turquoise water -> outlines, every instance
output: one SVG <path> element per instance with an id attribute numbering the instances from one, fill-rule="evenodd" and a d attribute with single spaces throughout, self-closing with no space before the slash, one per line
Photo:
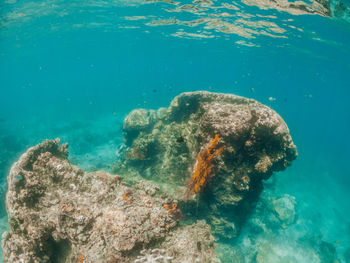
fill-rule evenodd
<path id="1" fill-rule="evenodd" d="M 267 242 L 275 246 L 269 262 L 281 262 L 284 255 L 295 255 L 297 262 L 314 262 L 311 255 L 327 249 L 334 252 L 339 262 L 350 262 L 350 171 L 348 158 L 350 145 L 348 137 L 350 126 L 349 82 L 350 68 L 350 39 L 349 8 L 331 18 L 318 15 L 295 15 L 276 9 L 263 9 L 243 2 L 217 1 L 210 6 L 202 5 L 202 10 L 183 10 L 180 5 L 192 3 L 186 0 L 178 4 L 159 2 L 152 3 L 139 0 L 125 1 L 75 1 L 53 0 L 44 2 L 32 1 L 0 0 L 0 145 L 1 215 L 0 232 L 5 231 L 7 222 L 4 201 L 6 189 L 6 177 L 11 165 L 29 147 L 45 139 L 59 137 L 70 144 L 70 160 L 85 170 L 107 169 L 116 159 L 116 150 L 122 142 L 121 127 L 123 119 L 130 110 L 141 107 L 152 108 L 167 106 L 173 97 L 184 91 L 206 90 L 236 94 L 256 99 L 276 110 L 286 120 L 299 153 L 298 158 L 291 167 L 268 180 L 261 198 L 261 207 L 269 197 L 281 197 L 286 194 L 295 197 L 297 222 L 288 228 L 272 227 L 269 233 L 254 230 L 255 219 L 263 217 L 258 206 L 237 240 L 229 247 L 218 247 L 224 251 L 225 262 L 231 262 L 228 255 L 239 248 L 246 262 L 254 262 L 255 253 Z M 329 258 L 324 257 L 320 262 L 332 262 Z M 349 1 L 343 1 L 344 6 L 349 6 Z"/>

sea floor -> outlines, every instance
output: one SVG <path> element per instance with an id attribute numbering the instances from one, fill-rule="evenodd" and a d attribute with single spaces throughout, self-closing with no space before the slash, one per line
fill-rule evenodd
<path id="1" fill-rule="evenodd" d="M 325 156 L 315 155 L 306 146 L 298 145 L 299 155 L 296 161 L 287 169 L 274 175 L 264 183 L 265 187 L 255 209 L 249 217 L 237 239 L 233 242 L 223 243 L 218 243 L 216 251 L 223 263 L 238 262 L 278 263 L 283 262 L 307 263 L 320 262 L 332 263 L 337 262 L 350 262 L 350 207 L 348 190 L 345 183 L 339 178 L 345 178 L 348 172 Z M 102 169 L 108 171 L 111 164 L 118 159 L 118 149 L 122 144 L 122 121 L 126 113 L 114 114 L 110 113 L 90 118 L 73 118 L 63 121 L 52 120 L 43 122 L 38 119 L 34 119 L 17 122 L 4 121 L 0 123 L 0 151 L 1 194 L 3 199 L 7 188 L 5 178 L 9 172 L 10 166 L 26 149 L 46 139 L 61 138 L 61 142 L 69 142 L 69 158 L 72 163 L 87 171 Z M 0 233 L 7 231 L 7 218 L 4 203 L 2 199 L 0 218 Z"/>
<path id="2" fill-rule="evenodd" d="M 255 209 L 245 225 L 238 239 L 233 243 L 233 247 L 217 246 L 220 251 L 224 250 L 224 262 L 328 262 L 350 262 L 349 254 L 350 250 L 349 192 L 343 184 L 335 179 L 341 171 L 328 167 L 325 161 L 315 160 L 302 155 L 285 171 L 276 174 L 265 182 L 265 186 Z M 225 254 L 232 249 L 231 253 L 240 255 L 242 260 L 230 260 Z"/>

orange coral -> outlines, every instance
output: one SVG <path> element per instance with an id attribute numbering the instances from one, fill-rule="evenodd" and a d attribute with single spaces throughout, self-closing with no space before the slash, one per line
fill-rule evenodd
<path id="1" fill-rule="evenodd" d="M 167 203 L 163 204 L 163 207 L 168 210 L 168 215 L 177 220 L 183 219 L 184 217 L 180 208 L 178 204 L 179 203 L 171 202 L 169 203 Z"/>
<path id="2" fill-rule="evenodd" d="M 131 194 L 132 194 L 130 190 L 128 189 L 123 193 L 122 197 L 124 201 L 128 204 L 131 204 L 133 201 L 129 198 L 131 198 Z"/>
<path id="3" fill-rule="evenodd" d="M 168 210 L 168 214 L 170 215 L 178 208 L 178 204 L 176 203 L 165 203 L 167 204 L 163 204 L 163 207 Z"/>
<path id="4" fill-rule="evenodd" d="M 217 133 L 215 136 L 202 151 L 199 152 L 196 162 L 194 167 L 192 176 L 187 185 L 185 193 L 185 199 L 187 200 L 191 198 L 195 194 L 199 193 L 205 186 L 210 178 L 216 175 L 211 171 L 214 167 L 213 160 L 214 162 L 214 157 L 220 155 L 224 149 L 224 146 L 217 148 L 220 139 Z"/>
<path id="5" fill-rule="evenodd" d="M 85 262 L 85 258 L 84 254 L 80 254 L 77 260 L 77 263 L 84 263 Z"/>

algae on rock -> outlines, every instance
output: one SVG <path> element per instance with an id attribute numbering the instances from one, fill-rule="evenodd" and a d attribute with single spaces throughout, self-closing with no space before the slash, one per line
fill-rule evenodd
<path id="1" fill-rule="evenodd" d="M 198 258 L 203 262 L 217 262 L 214 252 L 214 243 L 208 240 L 213 240 L 208 227 L 204 222 L 188 226 L 178 226 L 177 220 L 162 206 L 170 200 L 166 195 L 158 196 L 157 188 L 149 182 L 140 181 L 131 188 L 124 185 L 118 176 L 113 176 L 103 171 L 86 173 L 77 167 L 72 165 L 67 159 L 68 154 L 66 143 L 59 147 L 59 140 L 48 140 L 28 150 L 12 167 L 8 177 L 9 187 L 6 198 L 6 203 L 9 219 L 10 231 L 3 234 L 2 245 L 4 262 L 56 262 L 67 263 L 71 262 L 102 263 L 109 262 L 130 263 L 137 259 L 143 249 L 159 249 L 166 250 L 173 263 L 194 262 L 182 260 L 187 259 Z M 206 250 L 199 250 L 197 246 L 198 242 L 202 243 Z M 201 234 L 193 235 L 194 230 Z"/>
<path id="2" fill-rule="evenodd" d="M 210 221 L 215 234 L 215 224 L 219 226 L 240 222 L 258 196 L 262 188 L 262 180 L 270 177 L 273 172 L 285 169 L 297 157 L 297 151 L 289 133 L 288 127 L 280 116 L 270 108 L 254 100 L 234 95 L 200 91 L 180 94 L 171 103 L 168 109 L 161 108 L 157 111 L 151 110 L 146 113 L 143 108 L 132 112 L 125 118 L 123 130 L 127 148 L 123 155 L 112 168 L 113 172 L 121 175 L 126 182 L 132 184 L 141 179 L 146 179 L 158 185 L 162 191 L 179 200 L 183 200 L 187 181 L 191 178 L 195 162 L 198 154 L 217 133 L 220 137 L 220 142 L 226 147 L 217 160 L 214 168 L 216 176 L 206 187 L 201 195 L 199 216 Z M 145 116 L 140 120 L 138 111 L 151 120 L 144 122 Z M 147 123 L 146 127 L 141 123 Z"/>
<path id="3" fill-rule="evenodd" d="M 282 226 L 286 227 L 288 225 L 294 222 L 296 217 L 295 206 L 296 202 L 294 197 L 286 194 L 284 196 L 278 199 L 273 200 L 272 203 L 274 212 L 275 212 L 282 223 Z"/>
<path id="4" fill-rule="evenodd" d="M 87 173 L 68 162 L 67 145 L 59 146 L 59 140 L 49 140 L 29 149 L 12 167 L 8 177 L 9 187 L 6 199 L 10 231 L 4 233 L 2 243 L 4 262 L 54 262 L 59 258 L 62 263 L 82 261 L 87 262 L 133 262 L 154 256 L 164 257 L 173 263 L 218 262 L 214 250 L 214 238 L 211 233 L 222 239 L 234 238 L 254 205 L 262 189 L 262 180 L 269 178 L 273 172 L 285 169 L 298 155 L 285 123 L 276 112 L 254 100 L 233 95 L 205 92 L 182 93 L 173 100 L 169 108 L 156 110 L 135 109 L 125 119 L 123 128 L 126 148 L 121 157 L 111 170 L 119 176 L 114 176 L 102 171 Z M 187 182 L 191 177 L 198 154 L 217 133 L 220 138 L 220 147 L 224 146 L 222 153 L 217 156 L 211 167 L 215 175 L 197 195 L 199 202 L 198 215 L 195 202 L 191 200 L 185 202 L 184 197 Z M 188 222 L 177 224 L 181 214 L 178 204 L 182 206 Z M 277 208 L 276 213 L 288 223 L 293 216 L 285 218 L 286 211 Z M 261 251 L 259 258 L 265 258 L 270 256 Z"/>

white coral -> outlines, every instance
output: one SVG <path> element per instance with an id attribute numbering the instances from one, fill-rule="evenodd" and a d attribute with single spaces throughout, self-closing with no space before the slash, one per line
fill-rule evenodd
<path id="1" fill-rule="evenodd" d="M 133 262 L 136 263 L 171 263 L 173 258 L 173 257 L 166 255 L 165 250 L 163 249 L 154 249 L 150 250 L 143 250 L 139 253 L 142 254 Z"/>

